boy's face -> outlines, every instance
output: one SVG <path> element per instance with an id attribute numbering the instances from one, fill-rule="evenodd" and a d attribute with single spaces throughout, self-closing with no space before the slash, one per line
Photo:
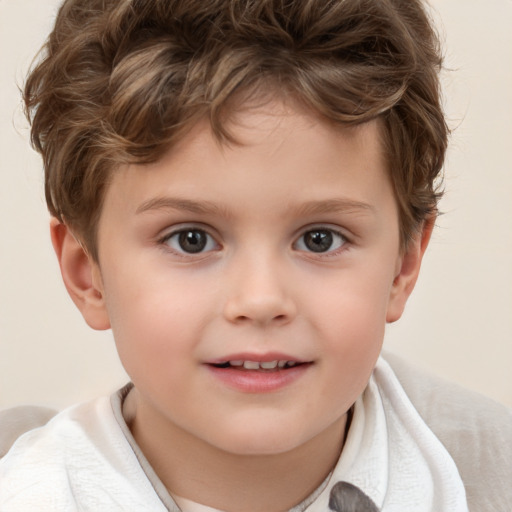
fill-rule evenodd
<path id="1" fill-rule="evenodd" d="M 131 166 L 116 171 L 107 192 L 98 230 L 99 266 L 92 265 L 93 284 L 101 294 L 122 362 L 137 388 L 137 421 L 140 426 L 167 425 L 189 437 L 226 451 L 241 454 L 282 453 L 330 432 L 341 432 L 349 408 L 363 391 L 380 352 L 386 320 L 396 320 L 410 290 L 401 289 L 400 276 L 404 258 L 400 251 L 397 208 L 379 142 L 379 125 L 375 122 L 350 130 L 335 129 L 311 114 L 275 103 L 266 107 L 240 113 L 232 129 L 242 144 L 229 147 L 217 142 L 206 123 L 199 125 L 159 162 L 145 166 Z"/>

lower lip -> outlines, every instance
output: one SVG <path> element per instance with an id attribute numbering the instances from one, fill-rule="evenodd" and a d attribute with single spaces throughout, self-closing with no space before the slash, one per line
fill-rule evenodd
<path id="1" fill-rule="evenodd" d="M 308 363 L 286 369 L 274 371 L 258 371 L 244 370 L 233 368 L 219 368 L 208 364 L 207 367 L 213 376 L 227 386 L 237 391 L 248 393 L 269 393 L 278 391 L 292 384 L 306 374 L 313 364 Z"/>

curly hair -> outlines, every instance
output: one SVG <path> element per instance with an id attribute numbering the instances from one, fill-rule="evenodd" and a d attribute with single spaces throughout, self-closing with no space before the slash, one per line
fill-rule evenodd
<path id="1" fill-rule="evenodd" d="M 441 105 L 439 75 L 442 64 L 439 40 L 421 0 L 65 0 L 58 13 L 55 26 L 25 84 L 24 95 L 27 116 L 32 125 L 31 138 L 33 146 L 42 154 L 45 172 L 45 192 L 50 213 L 69 226 L 84 243 L 92 257 L 97 259 L 96 232 L 105 190 L 118 165 L 154 162 L 199 119 L 209 118 L 214 134 L 223 141 L 234 140 L 225 123 L 238 98 L 269 93 L 292 95 L 327 120 L 351 126 L 378 118 L 382 119 L 384 147 L 400 215 L 401 242 L 406 245 L 424 220 L 436 212 L 440 195 L 439 180 L 447 144 L 448 131 Z"/>

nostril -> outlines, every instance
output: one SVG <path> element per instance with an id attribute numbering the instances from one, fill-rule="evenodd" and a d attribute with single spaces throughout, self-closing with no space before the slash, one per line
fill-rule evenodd
<path id="1" fill-rule="evenodd" d="M 247 323 L 253 323 L 251 322 L 266 324 L 270 324 L 274 323 L 278 324 L 282 324 L 288 322 L 289 316 L 285 314 L 278 314 L 280 315 L 270 316 L 266 318 L 264 317 L 260 317 L 256 316 L 252 317 L 249 315 L 239 315 L 234 318 L 233 321 L 240 324 Z"/>

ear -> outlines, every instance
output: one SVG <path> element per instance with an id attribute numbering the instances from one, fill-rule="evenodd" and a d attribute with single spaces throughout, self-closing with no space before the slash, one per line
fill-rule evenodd
<path id="1" fill-rule="evenodd" d="M 53 217 L 50 222 L 51 240 L 59 262 L 62 277 L 66 288 L 71 298 L 82 314 L 87 324 L 94 329 L 103 330 L 110 328 L 110 324 L 103 292 L 103 285 L 99 267 L 87 253 L 67 226 Z"/>
<path id="2" fill-rule="evenodd" d="M 405 251 L 400 257 L 397 266 L 397 272 L 393 282 L 388 305 L 386 320 L 389 324 L 396 321 L 401 317 L 407 301 L 415 286 L 419 273 L 423 256 L 430 240 L 435 220 L 435 216 L 426 220 L 423 224 L 421 230 L 414 239 L 410 241 Z"/>

